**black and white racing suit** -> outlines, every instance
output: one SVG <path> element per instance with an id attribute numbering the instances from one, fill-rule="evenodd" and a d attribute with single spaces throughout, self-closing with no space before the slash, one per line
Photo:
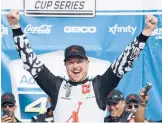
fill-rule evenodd
<path id="1" fill-rule="evenodd" d="M 18 29 L 13 29 L 14 41 L 16 45 L 16 48 L 24 64 L 24 68 L 31 74 L 36 81 L 39 86 L 43 89 L 45 93 L 49 95 L 52 100 L 52 103 L 55 108 L 54 113 L 54 122 L 84 122 L 84 121 L 91 122 L 104 122 L 105 115 L 104 110 L 106 109 L 105 98 L 107 94 L 115 88 L 116 88 L 120 80 L 125 73 L 131 70 L 132 66 L 132 62 L 138 57 L 141 51 L 144 47 L 148 37 L 141 34 L 131 43 L 129 44 L 119 58 L 113 62 L 103 75 L 99 75 L 90 80 L 88 79 L 81 82 L 75 83 L 69 80 L 66 80 L 58 76 L 53 75 L 45 65 L 41 62 L 33 51 L 31 47 L 27 38 L 20 28 Z"/>

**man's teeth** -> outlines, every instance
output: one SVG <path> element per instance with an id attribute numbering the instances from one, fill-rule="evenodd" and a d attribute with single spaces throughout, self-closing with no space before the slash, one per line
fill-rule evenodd
<path id="1" fill-rule="evenodd" d="M 80 72 L 73 72 L 74 74 L 78 74 Z"/>

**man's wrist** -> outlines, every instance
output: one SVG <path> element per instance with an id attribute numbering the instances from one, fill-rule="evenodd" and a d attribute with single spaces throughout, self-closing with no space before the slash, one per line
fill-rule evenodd
<path id="1" fill-rule="evenodd" d="M 20 24 L 14 24 L 16 25 L 11 25 L 12 30 L 13 29 L 17 29 L 20 28 Z"/>
<path id="2" fill-rule="evenodd" d="M 152 34 L 153 30 L 149 29 L 144 29 L 142 32 L 143 35 L 146 36 L 150 36 Z"/>
<path id="3" fill-rule="evenodd" d="M 148 101 L 140 101 L 140 106 L 145 107 L 146 107 Z"/>
<path id="4" fill-rule="evenodd" d="M 146 107 L 147 104 L 145 103 L 140 103 L 141 108 L 142 107 Z"/>

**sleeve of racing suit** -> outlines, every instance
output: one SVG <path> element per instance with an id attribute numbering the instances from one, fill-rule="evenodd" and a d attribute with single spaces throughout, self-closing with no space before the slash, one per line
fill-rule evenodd
<path id="1" fill-rule="evenodd" d="M 116 59 L 112 65 L 111 63 L 111 67 L 113 71 L 116 76 L 121 78 L 124 74 L 132 69 L 132 65 L 133 61 L 135 61 L 141 52 L 144 47 L 146 43 L 146 41 L 148 38 L 148 36 L 144 36 L 142 33 L 136 38 L 135 39 L 135 40 L 128 45 L 124 51 L 117 60 Z"/>
<path id="2" fill-rule="evenodd" d="M 21 28 L 17 28 L 19 29 L 14 29 L 12 30 L 13 32 L 14 41 L 16 46 L 16 48 L 19 53 L 19 55 L 22 60 L 24 65 L 24 69 L 28 71 L 33 77 L 36 81 L 39 86 L 44 90 L 46 94 L 50 96 L 53 101 L 53 98 L 56 98 L 56 96 L 59 90 L 60 85 L 62 80 L 58 77 L 54 76 L 45 66 L 38 58 L 34 52 L 33 51 L 26 36 L 22 31 Z"/>
<path id="3" fill-rule="evenodd" d="M 101 76 L 102 80 L 102 83 L 101 83 L 103 87 L 104 91 L 102 92 L 104 92 L 104 96 L 108 96 L 106 95 L 117 86 L 120 80 L 126 72 L 130 71 L 132 68 L 133 61 L 135 61 L 141 52 L 144 47 L 146 43 L 146 41 L 148 38 L 148 36 L 145 36 L 141 33 L 138 37 L 133 40 L 135 41 L 133 41 L 129 44 L 121 55 L 113 62 L 105 73 Z M 106 88 L 111 88 L 111 90 L 110 90 Z"/>
<path id="4" fill-rule="evenodd" d="M 105 104 L 104 106 L 105 101 L 105 97 L 115 88 L 116 88 L 120 80 L 125 73 L 131 70 L 133 61 L 138 57 L 141 51 L 144 47 L 147 39 L 148 39 L 148 36 L 145 36 L 141 33 L 135 40 L 128 45 L 124 51 L 117 60 L 114 61 L 103 75 L 95 77 L 97 78 L 95 79 L 94 80 L 94 86 L 95 94 L 97 98 L 97 102 L 99 106 L 101 109 L 105 109 Z M 98 93 L 99 92 L 101 93 Z"/>

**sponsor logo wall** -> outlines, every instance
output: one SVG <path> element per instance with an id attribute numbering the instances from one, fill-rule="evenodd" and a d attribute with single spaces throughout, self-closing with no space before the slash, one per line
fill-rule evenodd
<path id="1" fill-rule="evenodd" d="M 36 54 L 42 56 L 42 61 L 52 70 L 54 74 L 62 75 L 63 77 L 67 77 L 65 69 L 63 62 L 63 53 L 56 52 L 54 51 L 63 50 L 68 46 L 74 44 L 78 44 L 84 46 L 87 51 L 88 56 L 92 58 L 92 64 L 89 76 L 97 75 L 97 73 L 101 74 L 109 66 L 109 62 L 113 62 L 133 39 L 140 34 L 144 26 L 144 15 L 134 15 L 110 16 L 103 15 L 97 16 L 93 18 L 52 18 L 42 17 L 44 18 L 28 17 L 21 14 L 20 21 L 21 25 L 24 32 L 27 36 Z M 17 114 L 19 119 L 23 121 L 30 120 L 31 117 L 40 113 L 44 112 L 46 107 L 46 99 L 47 95 L 43 92 L 35 82 L 28 72 L 23 70 L 22 63 L 19 57 L 12 39 L 12 31 L 7 22 L 5 14 L 2 14 L 1 24 L 2 46 L 2 69 L 1 67 L 2 77 L 1 82 L 2 88 L 2 93 L 7 92 L 13 92 L 16 97 L 18 105 Z M 146 117 L 155 120 L 159 120 L 162 116 L 162 72 L 162 55 L 161 51 L 162 47 L 162 23 L 160 20 L 156 29 L 149 38 L 146 46 L 142 53 L 136 62 L 134 63 L 132 71 L 126 74 L 120 82 L 117 88 L 121 90 L 124 94 L 125 97 L 131 93 L 139 93 L 140 89 L 148 82 L 152 82 L 153 86 L 150 92 L 150 98 L 146 112 Z M 160 19 L 162 18 L 162 15 L 155 15 Z M 83 91 L 87 92 L 89 90 L 87 88 Z"/>
<path id="2" fill-rule="evenodd" d="M 130 25 L 126 26 L 122 26 L 124 27 L 118 25 L 118 24 L 113 25 L 115 26 L 109 27 L 109 32 L 110 32 L 115 35 L 117 34 L 115 33 L 125 33 L 123 32 L 128 33 L 129 33 L 133 35 L 135 32 L 137 27 L 133 27 Z"/>

